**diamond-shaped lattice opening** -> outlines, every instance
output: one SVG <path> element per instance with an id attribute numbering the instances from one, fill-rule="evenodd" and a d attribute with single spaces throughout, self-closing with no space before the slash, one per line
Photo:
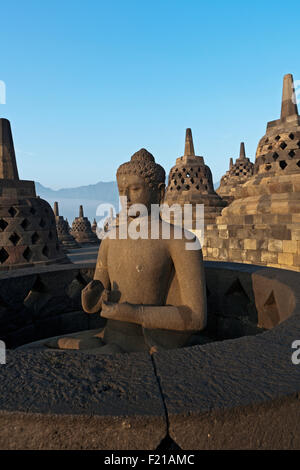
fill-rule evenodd
<path id="1" fill-rule="evenodd" d="M 283 160 L 279 162 L 279 164 L 282 170 L 284 170 L 287 165 L 287 163 Z"/>
<path id="2" fill-rule="evenodd" d="M 53 239 L 53 235 L 51 231 L 49 231 L 49 235 L 48 236 L 49 240 L 52 240 Z M 171 187 L 171 189 L 172 189 L 172 188 Z"/>
<path id="3" fill-rule="evenodd" d="M 5 229 L 8 225 L 8 224 L 4 219 L 0 219 L 0 230 L 2 231 L 6 230 Z"/>
<path id="4" fill-rule="evenodd" d="M 32 206 L 30 209 L 30 213 L 34 215 L 36 212 L 36 211 Z"/>
<path id="5" fill-rule="evenodd" d="M 300 149 L 300 141 L 299 142 L 298 140 L 297 145 Z"/>
<path id="6" fill-rule="evenodd" d="M 35 232 L 32 236 L 31 238 L 32 242 L 32 244 L 36 244 L 40 238 L 40 236 Z"/>
<path id="7" fill-rule="evenodd" d="M 26 219 L 24 219 L 21 224 L 22 228 L 25 230 L 27 229 L 30 224 L 28 220 Z"/>
<path id="8" fill-rule="evenodd" d="M 181 180 L 182 185 L 183 183 L 184 185 L 184 181 L 185 181 L 183 177 Z"/>
<path id="9" fill-rule="evenodd" d="M 293 140 L 295 136 L 294 135 L 293 133 L 290 133 L 289 136 L 290 139 Z"/>
<path id="10" fill-rule="evenodd" d="M 284 149 L 288 146 L 287 145 L 285 142 L 282 142 L 280 145 L 281 148 Z"/>
<path id="11" fill-rule="evenodd" d="M 43 218 L 40 220 L 39 226 L 40 224 L 40 227 L 43 227 L 41 228 L 45 227 L 46 223 Z"/>
<path id="12" fill-rule="evenodd" d="M 13 217 L 17 214 L 17 210 L 13 207 L 10 207 L 10 209 L 8 211 L 11 216 L 12 217 Z"/>
<path id="13" fill-rule="evenodd" d="M 295 152 L 292 150 L 287 154 L 292 158 L 295 156 Z"/>
<path id="14" fill-rule="evenodd" d="M 271 145 L 269 145 L 268 148 L 268 150 L 272 150 L 273 146 Z"/>
<path id="15" fill-rule="evenodd" d="M 185 189 L 188 190 L 190 189 L 190 186 L 189 185 L 185 185 Z"/>
<path id="16" fill-rule="evenodd" d="M 45 245 L 42 251 L 43 255 L 47 257 L 48 259 L 49 255 L 49 249 L 47 245 Z"/>
<path id="17" fill-rule="evenodd" d="M 26 260 L 27 261 L 29 262 L 31 260 L 32 256 L 32 252 L 28 246 L 23 253 L 23 256 Z"/>
<path id="18" fill-rule="evenodd" d="M 5 249 L 3 248 L 1 248 L 0 253 L 0 263 L 2 264 L 7 260 L 9 256 Z"/>
<path id="19" fill-rule="evenodd" d="M 14 232 L 9 238 L 9 239 L 13 244 L 15 247 L 20 239 L 20 237 Z"/>
<path id="20" fill-rule="evenodd" d="M 181 189 L 181 186 L 178 185 L 176 188 L 178 191 Z"/>
<path id="21" fill-rule="evenodd" d="M 274 152 L 273 154 L 273 158 L 275 162 L 277 160 L 279 156 L 278 153 Z"/>
<path id="22" fill-rule="evenodd" d="M 276 141 L 279 141 L 280 140 L 280 136 L 278 134 L 275 138 Z"/>
<path id="23" fill-rule="evenodd" d="M 200 189 L 199 185 L 196 185 L 196 189 L 199 190 Z"/>
<path id="24" fill-rule="evenodd" d="M 297 166 L 300 167 L 300 159 L 297 163 Z"/>
<path id="25" fill-rule="evenodd" d="M 266 165 L 265 168 L 266 171 L 268 171 L 272 168 L 271 165 Z"/>

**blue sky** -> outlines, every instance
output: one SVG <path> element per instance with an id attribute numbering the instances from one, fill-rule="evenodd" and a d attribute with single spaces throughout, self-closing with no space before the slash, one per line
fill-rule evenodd
<path id="1" fill-rule="evenodd" d="M 0 104 L 0 115 L 11 120 L 20 175 L 21 179 L 33 179 L 51 188 L 70 187 L 114 179 L 117 167 L 141 147 L 147 148 L 168 172 L 177 158 L 183 154 L 185 128 L 192 127 L 196 154 L 204 156 L 216 182 L 228 168 L 229 158 L 238 156 L 240 141 L 245 141 L 247 155 L 254 159 L 257 143 L 265 132 L 266 122 L 279 117 L 283 74 L 293 73 L 295 80 L 300 80 L 299 39 L 300 1 L 231 1 L 169 0 L 135 1 L 69 0 L 55 1 L 12 0 L 1 5 L 1 64 L 0 79 L 7 83 L 6 105 Z"/>

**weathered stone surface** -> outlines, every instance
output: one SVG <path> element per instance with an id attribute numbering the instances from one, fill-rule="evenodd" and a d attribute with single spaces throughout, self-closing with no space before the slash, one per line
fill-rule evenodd
<path id="1" fill-rule="evenodd" d="M 169 432 L 172 439 L 183 449 L 296 449 L 300 447 L 300 412 L 299 401 L 300 379 L 299 370 L 291 361 L 291 336 L 281 336 L 280 344 L 272 335 L 278 327 L 272 331 L 255 337 L 247 337 L 199 346 L 177 351 L 172 354 L 167 352 L 155 354 L 154 358 L 169 419 Z M 292 326 L 293 337 L 300 337 L 299 316 Z M 183 377 L 185 381 L 178 381 L 178 377 Z"/>
<path id="2" fill-rule="evenodd" d="M 115 357 L 89 354 L 58 352 L 33 352 L 8 352 L 7 364 L 0 369 L 0 420 L 1 426 L 0 449 L 128 449 L 155 449 L 166 435 L 167 428 L 164 408 L 150 356 L 145 354 L 119 355 Z"/>
<path id="3" fill-rule="evenodd" d="M 19 268 L 24 268 L 36 265 L 44 265 L 60 263 L 69 263 L 61 249 L 58 240 L 53 211 L 48 203 L 36 196 L 34 182 L 19 180 L 10 125 L 9 121 L 5 119 L 0 119 L 0 271 Z"/>

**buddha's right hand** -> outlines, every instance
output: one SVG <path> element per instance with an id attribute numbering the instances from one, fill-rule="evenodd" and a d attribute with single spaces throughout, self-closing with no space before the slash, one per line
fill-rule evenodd
<path id="1" fill-rule="evenodd" d="M 102 305 L 103 300 L 107 301 L 109 297 L 109 290 L 105 289 L 101 281 L 97 280 L 93 280 L 81 291 L 81 297 L 83 310 L 88 313 L 96 313 L 101 311 Z"/>

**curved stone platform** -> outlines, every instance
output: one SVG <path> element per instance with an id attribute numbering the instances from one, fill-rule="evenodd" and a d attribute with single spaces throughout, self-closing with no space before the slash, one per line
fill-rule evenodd
<path id="1" fill-rule="evenodd" d="M 299 273 L 271 268 L 235 264 L 206 262 L 209 309 L 213 306 L 217 319 L 228 316 L 229 304 L 235 308 L 234 299 L 238 299 L 238 306 L 243 301 L 250 316 L 256 311 L 258 322 L 263 323 L 265 329 L 261 334 L 245 336 L 177 350 L 159 352 L 152 355 L 135 353 L 110 356 L 63 352 L 7 351 L 7 365 L 0 365 L 0 421 L 1 425 L 0 448 L 5 449 L 187 449 L 300 449 L 300 366 L 292 363 L 292 342 L 300 338 L 300 306 Z M 0 287 L 21 283 L 24 293 L 29 287 L 31 277 L 39 275 L 41 283 L 51 278 L 49 266 L 39 273 L 23 272 L 19 282 L 14 274 L 1 275 Z M 65 289 L 80 275 L 92 271 L 92 267 L 78 265 L 70 267 Z M 56 273 L 63 272 L 66 279 L 67 267 L 59 267 Z M 0 296 L 4 296 L 10 290 L 1 290 Z"/>

